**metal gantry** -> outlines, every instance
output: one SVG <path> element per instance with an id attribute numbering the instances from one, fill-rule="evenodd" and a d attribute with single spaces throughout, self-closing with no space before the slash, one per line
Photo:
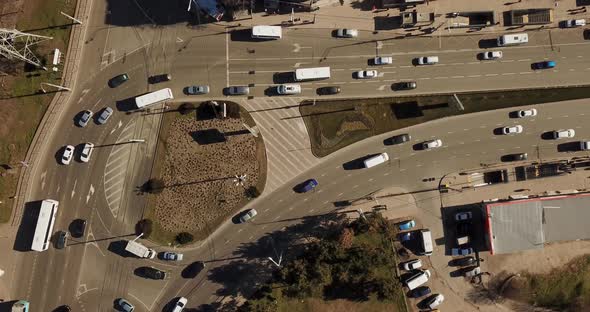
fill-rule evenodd
<path id="1" fill-rule="evenodd" d="M 47 70 L 47 68 L 43 66 L 35 54 L 31 51 L 30 47 L 41 42 L 52 39 L 52 37 L 44 36 L 22 32 L 15 29 L 10 30 L 8 29 L 0 28 L 0 55 L 9 59 L 15 58 L 26 62 L 33 65 Z"/>

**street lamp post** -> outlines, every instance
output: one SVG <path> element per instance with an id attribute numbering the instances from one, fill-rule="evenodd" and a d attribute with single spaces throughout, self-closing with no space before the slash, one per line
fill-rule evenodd
<path id="1" fill-rule="evenodd" d="M 47 92 L 43 87 L 43 85 L 45 85 L 57 88 L 59 90 L 71 91 L 71 89 L 64 86 L 57 85 L 49 83 L 43 82 L 39 84 L 43 93 L 47 93 Z"/>
<path id="2" fill-rule="evenodd" d="M 128 143 L 129 142 L 134 143 L 144 143 L 146 142 L 145 139 L 129 139 Z"/>

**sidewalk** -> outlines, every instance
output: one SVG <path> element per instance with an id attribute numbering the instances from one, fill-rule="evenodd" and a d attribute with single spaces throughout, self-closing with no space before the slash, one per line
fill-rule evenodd
<path id="1" fill-rule="evenodd" d="M 428 1 L 413 8 L 407 8 L 406 13 L 415 10 L 419 13 L 435 13 L 435 19 L 432 24 L 418 28 L 392 28 L 394 23 L 391 18 L 400 16 L 400 9 L 373 9 L 372 1 L 364 2 L 344 0 L 342 4 L 336 0 L 321 0 L 315 4 L 321 8 L 313 12 L 295 12 L 293 16 L 296 22 L 290 23 L 291 14 L 275 14 L 269 15 L 264 12 L 249 15 L 245 12 L 230 23 L 220 23 L 227 26 L 249 28 L 255 25 L 281 25 L 294 28 L 313 28 L 322 29 L 353 28 L 367 32 L 384 31 L 388 33 L 405 36 L 445 36 L 488 33 L 496 33 L 510 31 L 518 32 L 545 29 L 557 28 L 560 20 L 590 18 L 590 11 L 570 14 L 571 10 L 576 8 L 576 0 L 563 0 L 509 1 L 460 1 L 444 0 Z M 505 26 L 503 15 L 505 11 L 531 8 L 550 8 L 554 10 L 554 23 L 543 25 L 533 25 L 521 27 Z M 494 19 L 501 24 L 483 28 L 479 31 L 472 28 L 449 28 L 453 19 L 446 16 L 450 13 L 459 12 L 489 11 L 494 10 Z M 368 36 L 361 33 L 360 38 Z"/>

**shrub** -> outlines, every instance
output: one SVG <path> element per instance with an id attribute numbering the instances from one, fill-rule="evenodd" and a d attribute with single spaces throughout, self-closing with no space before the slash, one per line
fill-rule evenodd
<path id="1" fill-rule="evenodd" d="M 178 111 L 181 115 L 185 115 L 190 113 L 195 110 L 195 108 L 194 104 L 190 103 L 184 103 L 179 106 Z"/>
<path id="2" fill-rule="evenodd" d="M 259 197 L 260 195 L 260 191 L 254 186 L 249 186 L 245 191 L 245 196 L 250 199 Z"/>
<path id="3" fill-rule="evenodd" d="M 177 243 L 182 244 L 186 244 L 191 242 L 194 240 L 194 236 L 190 233 L 186 232 L 182 232 L 178 234 L 175 239 Z"/>
<path id="4" fill-rule="evenodd" d="M 143 238 L 149 238 L 152 232 L 153 228 L 153 223 L 151 220 L 147 219 L 141 219 L 136 225 L 136 235 L 141 235 L 139 234 L 144 233 Z"/>
<path id="5" fill-rule="evenodd" d="M 163 180 L 158 178 L 154 178 L 149 180 L 148 181 L 145 185 L 145 192 L 153 194 L 158 194 L 162 192 L 165 187 L 165 184 Z"/>

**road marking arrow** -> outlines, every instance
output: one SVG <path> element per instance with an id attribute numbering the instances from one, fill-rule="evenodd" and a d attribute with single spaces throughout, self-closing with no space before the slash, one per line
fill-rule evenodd
<path id="1" fill-rule="evenodd" d="M 376 90 L 382 91 L 388 86 L 386 85 L 382 85 Z"/>
<path id="2" fill-rule="evenodd" d="M 41 175 L 41 187 L 43 191 L 45 184 L 45 180 L 47 172 L 48 171 L 44 171 Z"/>
<path id="3" fill-rule="evenodd" d="M 90 198 L 94 193 L 94 191 L 95 191 L 93 186 L 91 183 L 88 194 L 86 198 L 86 202 L 87 204 Z"/>
<path id="4" fill-rule="evenodd" d="M 293 44 L 294 48 L 292 51 L 292 52 L 296 53 L 300 51 L 301 49 L 305 49 L 310 48 L 312 47 L 303 47 L 296 43 Z"/>
<path id="5" fill-rule="evenodd" d="M 73 198 L 75 194 L 75 190 L 77 182 L 77 180 L 75 180 L 74 186 L 73 186 L 71 194 L 71 198 Z"/>

